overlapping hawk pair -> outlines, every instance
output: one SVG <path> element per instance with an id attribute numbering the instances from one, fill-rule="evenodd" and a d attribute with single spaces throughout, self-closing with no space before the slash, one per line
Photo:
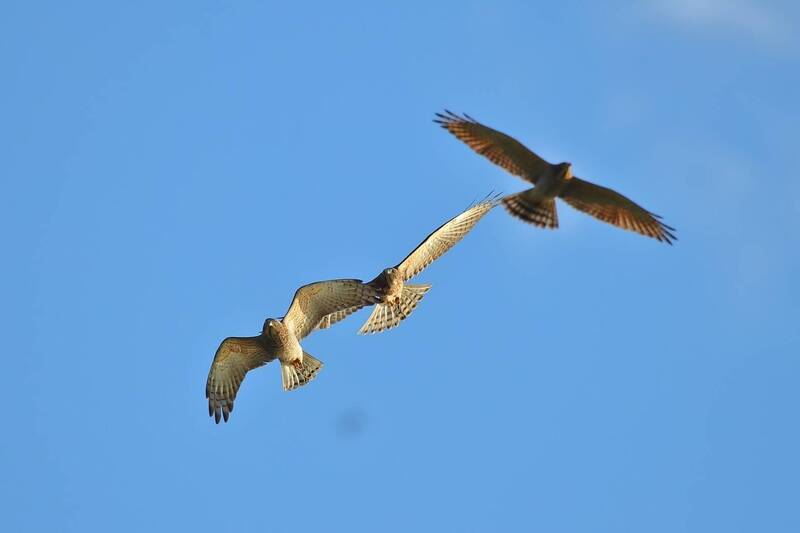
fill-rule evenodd
<path id="1" fill-rule="evenodd" d="M 431 286 L 405 284 L 462 239 L 497 203 L 496 198 L 489 198 L 476 204 L 443 225 L 432 233 L 398 265 L 383 270 L 375 279 L 366 283 L 356 279 L 342 279 L 317 282 L 298 288 L 286 315 L 281 319 L 267 319 L 259 337 L 231 337 L 224 340 L 218 349 L 211 367 L 206 386 L 210 414 L 219 422 L 221 418 L 228 420 L 239 387 L 247 372 L 276 359 L 280 360 L 282 381 L 284 390 L 293 390 L 314 378 L 322 366 L 321 362 L 303 350 L 299 342 L 316 329 L 325 329 L 365 306 L 376 306 L 359 333 L 376 333 L 396 326 L 411 313 Z"/>
<path id="2" fill-rule="evenodd" d="M 300 341 L 316 329 L 325 329 L 365 306 L 376 305 L 374 310 L 358 333 L 376 333 L 394 327 L 409 316 L 431 286 L 405 284 L 456 244 L 499 202 L 496 196 L 478 203 L 444 224 L 432 233 L 398 265 L 384 270 L 370 282 L 353 279 L 328 280 L 309 284 L 298 289 L 286 314 L 282 319 L 267 319 L 259 337 L 227 337 L 217 350 L 206 385 L 209 413 L 218 423 L 229 418 L 237 392 L 247 372 L 276 359 L 280 360 L 282 382 L 285 390 L 293 390 L 313 379 L 324 364 L 302 349 Z M 670 244 L 675 240 L 674 229 L 661 222 L 659 218 L 613 190 L 573 177 L 570 163 L 550 164 L 513 138 L 483 125 L 466 115 L 460 116 L 447 111 L 434 120 L 473 149 L 499 166 L 533 184 L 534 188 L 499 199 L 512 216 L 545 228 L 558 228 L 555 198 L 561 198 L 572 206 L 601 220 Z"/>

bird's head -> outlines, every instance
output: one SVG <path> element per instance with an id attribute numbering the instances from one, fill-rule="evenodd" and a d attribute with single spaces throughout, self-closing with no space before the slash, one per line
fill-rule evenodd
<path id="1" fill-rule="evenodd" d="M 265 320 L 262 331 L 263 335 L 271 336 L 277 333 L 282 325 L 280 321 L 272 318 L 269 318 Z"/>
<path id="2" fill-rule="evenodd" d="M 567 180 L 572 178 L 573 176 L 571 169 L 571 163 L 567 162 L 562 162 L 557 165 L 559 174 L 562 178 Z"/>
<path id="3" fill-rule="evenodd" d="M 387 268 L 384 270 L 384 274 L 388 277 L 392 277 L 397 275 L 398 273 L 398 269 L 393 267 L 389 267 L 391 268 Z"/>

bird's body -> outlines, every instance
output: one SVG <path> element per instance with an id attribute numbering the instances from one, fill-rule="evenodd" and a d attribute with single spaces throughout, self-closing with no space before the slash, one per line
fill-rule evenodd
<path id="1" fill-rule="evenodd" d="M 288 311 L 282 319 L 268 318 L 264 323 L 261 334 L 255 337 L 228 337 L 220 344 L 210 369 L 206 386 L 206 394 L 209 404 L 209 415 L 214 417 L 217 424 L 222 417 L 227 421 L 239 388 L 247 372 L 276 359 L 280 362 L 283 390 L 293 390 L 312 380 L 323 366 L 321 362 L 303 350 L 300 341 L 315 329 L 322 319 L 326 318 L 330 324 L 342 319 L 364 306 L 379 302 L 382 298 L 376 289 L 360 280 L 345 279 L 318 282 L 303 286 L 297 290 Z"/>
<path id="2" fill-rule="evenodd" d="M 572 178 L 571 165 L 565 162 L 547 167 L 542 173 L 534 177 L 530 177 L 530 180 L 536 184 L 534 188 L 537 192 L 537 198 L 546 199 L 553 199 L 559 196 Z"/>
<path id="3" fill-rule="evenodd" d="M 558 227 L 558 221 L 555 199 L 560 198 L 571 206 L 600 220 L 670 244 L 675 240 L 674 229 L 660 221 L 660 217 L 648 211 L 617 192 L 575 177 L 570 163 L 551 164 L 510 136 L 482 124 L 467 115 L 461 116 L 447 111 L 443 114 L 438 113 L 435 121 L 478 153 L 509 172 L 534 185 L 533 188 L 504 197 L 501 202 L 510 214 L 524 221 L 542 227 L 554 229 Z"/>
<path id="4" fill-rule="evenodd" d="M 387 268 L 380 273 L 377 277 L 368 283 L 375 287 L 383 293 L 383 303 L 387 305 L 397 305 L 400 301 L 405 284 L 402 274 L 397 268 Z"/>
<path id="5" fill-rule="evenodd" d="M 396 267 L 391 267 L 384 270 L 368 284 L 383 294 L 383 301 L 376 305 L 372 313 L 359 331 L 360 334 L 375 333 L 393 328 L 410 315 L 431 287 L 431 284 L 407 284 L 402 271 Z"/>
<path id="6" fill-rule="evenodd" d="M 299 341 L 282 320 L 268 319 L 265 328 L 273 343 L 273 351 L 277 359 L 284 365 L 301 366 L 303 362 L 303 351 Z"/>

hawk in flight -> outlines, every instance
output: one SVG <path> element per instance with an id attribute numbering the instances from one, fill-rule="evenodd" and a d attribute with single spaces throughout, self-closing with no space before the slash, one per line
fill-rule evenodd
<path id="1" fill-rule="evenodd" d="M 660 217 L 648 211 L 614 190 L 597 185 L 573 176 L 570 163 L 563 162 L 554 165 L 546 161 L 512 137 L 482 124 L 467 115 L 460 116 L 449 111 L 437 113 L 435 121 L 475 151 L 501 167 L 535 186 L 522 192 L 504 197 L 501 201 L 510 214 L 534 225 L 553 229 L 558 227 L 555 197 L 560 198 L 575 208 L 603 221 L 670 244 L 677 238 L 674 234 L 675 229 L 661 222 Z"/>
<path id="2" fill-rule="evenodd" d="M 430 288 L 430 284 L 405 284 L 465 237 L 472 229 L 497 203 L 497 197 L 487 197 L 441 226 L 424 239 L 421 244 L 396 266 L 387 268 L 366 285 L 375 289 L 381 294 L 381 302 L 377 303 L 371 315 L 358 332 L 361 334 L 376 333 L 396 327 L 403 320 L 408 317 Z M 324 329 L 355 310 L 345 309 L 324 317 L 317 328 Z"/>
<path id="3" fill-rule="evenodd" d="M 247 372 L 276 359 L 280 360 L 283 390 L 293 390 L 313 379 L 324 364 L 303 350 L 299 341 L 312 332 L 323 317 L 330 318 L 330 324 L 340 320 L 362 307 L 380 302 L 380 295 L 373 286 L 354 279 L 341 279 L 311 283 L 298 289 L 286 314 L 282 319 L 266 319 L 259 337 L 229 337 L 222 341 L 216 353 L 209 372 L 206 387 L 209 415 L 214 417 L 216 424 L 223 418 L 227 423 L 238 390 Z"/>

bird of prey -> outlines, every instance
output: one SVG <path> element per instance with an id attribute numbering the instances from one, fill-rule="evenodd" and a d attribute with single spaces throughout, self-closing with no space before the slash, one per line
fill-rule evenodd
<path id="1" fill-rule="evenodd" d="M 555 165 L 546 161 L 512 137 L 482 124 L 465 114 L 460 116 L 447 110 L 443 113 L 436 113 L 436 122 L 475 151 L 511 173 L 536 186 L 502 199 L 503 205 L 510 214 L 526 222 L 542 227 L 555 229 L 559 226 L 554 198 L 560 198 L 575 208 L 607 223 L 671 244 L 677 238 L 674 234 L 675 229 L 660 221 L 661 217 L 648 211 L 614 190 L 596 185 L 572 175 L 571 163 L 563 162 Z"/>
<path id="2" fill-rule="evenodd" d="M 334 315 L 331 323 L 338 321 L 364 306 L 376 303 L 381 300 L 378 291 L 370 285 L 354 279 L 340 279 L 312 283 L 298 288 L 286 315 L 281 319 L 268 318 L 264 323 L 261 335 L 254 337 L 229 337 L 222 341 L 216 353 L 209 372 L 206 387 L 209 415 L 214 417 L 216 424 L 223 418 L 227 421 L 233 409 L 234 400 L 246 373 L 275 359 L 280 360 L 283 390 L 293 390 L 313 379 L 324 364 L 303 350 L 299 341 L 313 331 L 322 318 Z"/>
<path id="3" fill-rule="evenodd" d="M 366 284 L 379 292 L 382 298 L 359 331 L 360 334 L 376 333 L 396 327 L 403 320 L 408 317 L 430 288 L 431 284 L 409 284 L 405 283 L 423 270 L 434 261 L 440 257 L 461 240 L 497 203 L 497 196 L 491 196 L 477 203 L 441 226 L 424 239 L 421 244 L 396 266 L 384 269 L 376 278 Z M 345 309 L 324 317 L 317 328 L 324 329 L 342 318 L 342 314 L 354 311 Z"/>

